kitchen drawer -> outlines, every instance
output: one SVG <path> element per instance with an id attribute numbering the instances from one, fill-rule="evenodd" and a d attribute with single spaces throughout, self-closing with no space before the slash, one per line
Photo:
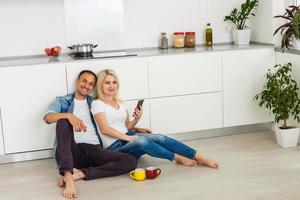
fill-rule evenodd
<path id="1" fill-rule="evenodd" d="M 154 132 L 166 134 L 173 133 L 185 132 L 201 130 L 207 129 L 218 128 L 222 127 L 223 123 L 222 118 L 222 92 L 216 93 L 210 93 L 194 95 L 181 96 L 162 98 L 152 99 L 150 100 L 151 114 L 151 127 Z"/>
<path id="2" fill-rule="evenodd" d="M 158 97 L 178 95 L 191 94 L 222 91 L 222 59 L 221 54 L 217 53 L 193 53 L 195 54 L 176 55 L 168 56 L 164 56 L 154 57 L 149 60 L 149 78 L 150 98 L 154 97 Z"/>
<path id="3" fill-rule="evenodd" d="M 224 127 L 236 126 L 269 122 L 274 119 L 267 109 L 259 107 L 258 102 L 254 100 L 254 96 L 261 91 L 265 80 L 265 75 L 270 67 L 275 66 L 275 53 L 273 49 L 268 48 L 266 49 L 260 49 L 237 51 L 228 52 L 224 53 L 223 64 L 223 85 Z"/>
<path id="4" fill-rule="evenodd" d="M 120 98 L 123 100 L 128 100 L 144 98 L 148 98 L 148 79 L 147 60 L 143 58 L 122 58 L 118 59 L 102 59 L 104 60 L 99 59 L 91 61 L 81 61 L 68 64 L 67 68 L 67 72 L 68 92 L 74 92 L 75 81 L 80 71 L 87 69 L 92 71 L 98 74 L 101 70 L 109 68 L 114 70 L 117 74 L 120 80 Z"/>
<path id="5" fill-rule="evenodd" d="M 43 120 L 44 113 L 46 112 L 48 106 L 54 99 L 57 96 L 65 95 L 67 91 L 65 71 L 64 65 L 60 64 L 48 64 L 44 65 L 38 65 L 22 67 L 18 67 L 0 68 L 0 91 L 5 95 L 1 97 L 0 104 L 1 110 L 2 126 L 5 148 L 5 154 L 48 149 L 53 148 L 53 142 L 55 135 L 55 124 L 47 125 Z"/>

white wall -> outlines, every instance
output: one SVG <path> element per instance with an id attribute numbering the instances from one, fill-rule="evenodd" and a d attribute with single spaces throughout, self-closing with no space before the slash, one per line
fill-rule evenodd
<path id="1" fill-rule="evenodd" d="M 250 26 L 252 31 L 251 36 L 251 41 L 261 42 L 266 43 L 273 43 L 273 4 L 275 4 L 275 1 L 265 0 L 259 0 L 259 5 L 256 11 L 255 12 L 256 16 L 251 17 L 251 21 Z"/>
<path id="2" fill-rule="evenodd" d="M 67 42 L 69 45 L 73 44 L 77 44 L 88 43 L 98 44 L 97 50 L 117 49 L 124 48 L 124 31 L 123 0 L 64 0 L 65 20 L 66 24 L 67 36 Z"/>
<path id="3" fill-rule="evenodd" d="M 124 0 L 125 32 L 125 40 L 129 48 L 150 46 L 149 47 L 157 46 L 160 32 L 167 31 L 170 40 L 170 34 L 176 31 L 196 31 L 196 43 L 203 43 L 203 32 L 208 21 L 212 24 L 214 36 L 214 42 L 231 42 L 230 28 L 229 28 L 227 23 L 224 23 L 224 16 L 229 14 L 234 7 L 239 7 L 243 0 L 226 0 L 226 3 L 219 0 L 141 0 Z"/>
<path id="4" fill-rule="evenodd" d="M 239 8 L 241 3 L 245 0 L 226 0 L 226 3 L 218 0 L 123 0 L 124 11 L 123 15 L 125 48 L 154 47 L 158 46 L 158 41 L 160 32 L 164 31 L 168 33 L 170 43 L 172 39 L 171 34 L 176 31 L 195 31 L 197 35 L 196 38 L 197 43 L 203 43 L 204 36 L 203 32 L 207 22 L 211 22 L 214 33 L 214 43 L 232 42 L 229 23 L 223 21 L 225 15 L 229 14 L 233 8 Z M 0 36 L 0 57 L 42 54 L 45 47 L 49 46 L 58 45 L 66 47 L 68 43 L 67 31 L 64 4 L 63 0 L 4 0 L 0 2 L 0 23 L 1 29 Z M 272 20 L 275 12 L 282 8 L 282 2 L 286 2 L 286 0 L 260 0 L 260 5 L 257 15 L 252 23 L 253 33 L 252 40 L 260 42 L 271 43 L 275 41 L 272 37 L 273 31 L 276 26 Z M 114 49 L 118 48 L 116 43 L 114 43 Z M 90 34 L 100 34 L 96 31 Z M 121 44 L 119 48 L 124 48 Z M 98 50 L 104 50 L 99 47 Z M 94 30 L 102 30 L 100 28 Z M 67 52 L 67 48 L 63 49 Z"/>
<path id="5" fill-rule="evenodd" d="M 42 54 L 45 47 L 52 45 L 56 45 L 66 46 L 66 37 L 64 17 L 64 9 L 62 0 L 0 0 L 0 57 L 25 55 Z"/>
<path id="6" fill-rule="evenodd" d="M 195 31 L 197 34 L 197 43 L 203 43 L 203 33 L 206 23 L 210 22 L 213 26 L 215 42 L 231 42 L 230 29 L 223 21 L 224 16 L 230 13 L 233 8 L 239 6 L 243 0 L 226 0 L 226 3 L 220 3 L 220 0 L 150 0 L 123 0 L 124 9 L 125 45 L 119 48 L 153 47 L 157 46 L 160 32 L 165 31 L 170 34 L 175 31 Z M 64 8 L 64 0 L 7 0 L 5 1 L 0 1 L 0 23 L 1 27 L 0 38 L 0 57 L 29 55 L 38 54 L 43 54 L 44 48 L 48 46 L 59 45 L 63 47 L 67 46 L 70 39 L 68 38 Z M 83 15 L 85 12 L 78 12 L 78 15 Z M 68 52 L 67 48 L 63 48 L 64 52 Z M 95 31 L 90 34 L 100 34 Z M 109 19 L 103 19 L 105 22 Z M 114 48 L 117 48 L 114 42 Z M 104 50 L 99 47 L 98 50 Z"/>
<path id="7" fill-rule="evenodd" d="M 274 31 L 281 25 L 284 23 L 284 20 L 276 18 L 274 18 L 274 16 L 279 15 L 281 15 L 285 13 L 284 9 L 288 6 L 293 4 L 293 0 L 259 0 L 259 6 L 256 12 L 256 16 L 250 19 L 252 32 L 251 39 L 252 41 L 275 44 L 276 46 L 280 46 L 281 44 L 281 35 L 277 33 L 274 37 L 273 35 Z"/>

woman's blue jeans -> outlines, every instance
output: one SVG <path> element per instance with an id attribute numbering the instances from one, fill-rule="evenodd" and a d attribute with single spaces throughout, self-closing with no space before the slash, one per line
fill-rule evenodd
<path id="1" fill-rule="evenodd" d="M 188 158 L 192 159 L 196 156 L 196 151 L 190 147 L 176 140 L 161 134 L 153 134 L 129 132 L 128 131 L 127 135 L 137 135 L 139 136 L 136 140 L 128 142 L 128 141 L 117 140 L 106 149 L 110 150 L 117 151 L 130 154 L 134 156 L 138 159 L 143 155 L 147 154 L 155 157 L 167 159 L 173 161 L 175 157 L 175 154 L 178 154 Z"/>

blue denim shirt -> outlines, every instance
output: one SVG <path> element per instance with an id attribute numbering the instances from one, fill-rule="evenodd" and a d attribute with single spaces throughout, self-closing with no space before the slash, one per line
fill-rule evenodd
<path id="1" fill-rule="evenodd" d="M 56 112 L 57 113 L 73 113 L 74 107 L 74 101 L 75 93 L 71 93 L 64 96 L 56 97 L 54 101 L 50 104 L 45 114 L 45 116 L 50 113 Z M 98 137 L 100 145 L 102 146 L 102 141 L 98 132 L 98 130 L 96 124 L 96 123 L 91 112 L 90 113 L 91 119 L 96 131 L 96 133 Z M 87 101 L 89 108 L 90 110 L 91 108 L 91 104 L 93 100 L 93 97 L 89 96 L 87 97 Z M 54 150 L 56 147 L 56 145 L 55 145 L 54 146 Z M 56 141 L 55 143 L 56 144 Z"/>

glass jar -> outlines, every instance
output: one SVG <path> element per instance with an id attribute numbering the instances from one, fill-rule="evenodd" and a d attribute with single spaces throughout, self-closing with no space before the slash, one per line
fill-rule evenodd
<path id="1" fill-rule="evenodd" d="M 176 48 L 183 48 L 184 46 L 184 32 L 174 32 L 173 42 L 173 46 Z"/>
<path id="2" fill-rule="evenodd" d="M 166 37 L 166 33 L 164 32 L 161 33 L 160 44 L 160 48 L 163 49 L 167 49 L 168 47 L 168 38 Z"/>
<path id="3" fill-rule="evenodd" d="M 195 32 L 185 32 L 185 37 L 184 46 L 187 47 L 191 47 L 189 48 L 195 47 Z"/>

